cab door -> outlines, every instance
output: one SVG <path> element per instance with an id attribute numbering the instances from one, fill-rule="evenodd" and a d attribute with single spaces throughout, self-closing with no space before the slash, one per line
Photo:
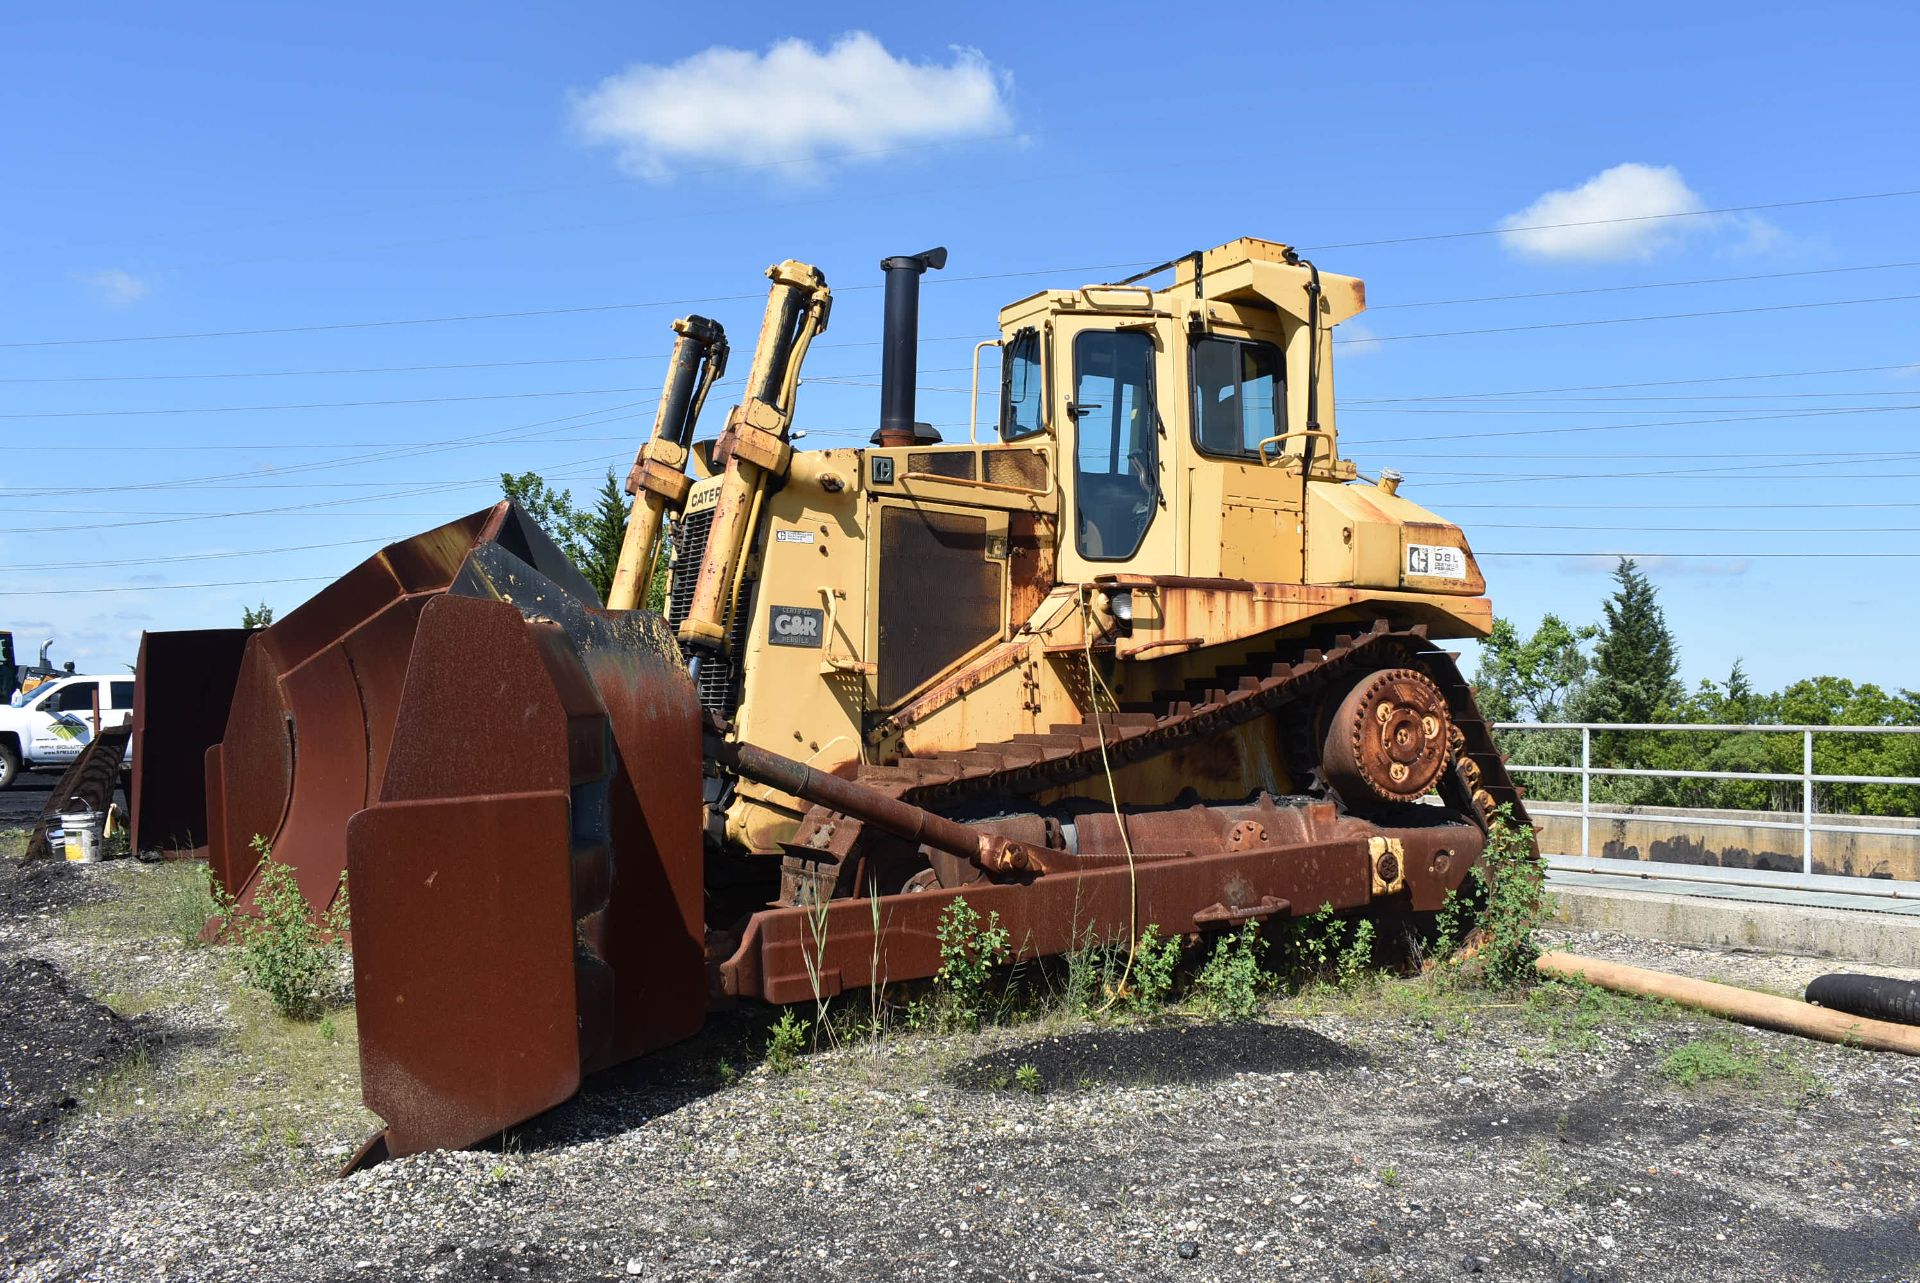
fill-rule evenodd
<path id="1" fill-rule="evenodd" d="M 46 694 L 28 706 L 29 755 L 34 762 L 42 764 L 67 763 L 77 757 L 94 735 L 93 719 L 101 687 L 96 679 L 78 678 L 57 684 Z"/>
<path id="2" fill-rule="evenodd" d="M 1168 574 L 1176 570 L 1175 492 L 1169 481 L 1162 391 L 1173 386 L 1168 365 L 1169 343 L 1158 324 L 1089 317 L 1082 326 L 1065 330 L 1060 339 L 1067 365 L 1062 411 L 1068 437 L 1060 453 L 1059 472 L 1071 495 L 1061 542 L 1063 578 L 1082 579 L 1123 570 Z"/>
<path id="3" fill-rule="evenodd" d="M 1220 572 L 1224 577 L 1276 583 L 1303 583 L 1302 487 L 1297 455 L 1287 455 L 1273 439 L 1286 431 L 1285 359 L 1278 345 L 1246 336 L 1215 333 L 1195 338 L 1191 354 L 1194 446 L 1220 472 L 1221 500 L 1218 530 Z M 1212 513 L 1192 512 L 1195 544 L 1212 536 Z"/>

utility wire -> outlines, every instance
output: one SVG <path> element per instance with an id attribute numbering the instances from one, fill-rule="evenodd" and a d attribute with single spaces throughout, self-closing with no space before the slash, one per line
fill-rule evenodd
<path id="1" fill-rule="evenodd" d="M 25 340 L 0 343 L 0 349 L 75 346 L 353 330 L 685 306 L 763 298 L 765 293 L 756 293 L 564 307 L 210 331 L 45 340 Z M 1417 243 L 1534 231 L 1715 216 L 1724 214 L 1920 196 L 1920 189 L 1913 189 L 1664 213 L 1558 223 L 1405 236 L 1297 247 L 1313 251 Z M 1041 269 L 934 278 L 933 284 L 956 284 L 966 281 L 1130 268 L 1138 264 L 1124 263 L 1073 268 Z M 838 287 L 841 293 L 880 288 L 877 283 Z"/>
<path id="2" fill-rule="evenodd" d="M 1601 287 L 1593 287 L 1507 294 L 1500 295 L 1376 304 L 1369 302 L 1366 310 L 1370 313 L 1388 310 L 1504 302 L 1709 285 L 1893 270 L 1920 266 L 1920 259 L 1887 263 L 1679 280 Z"/>
<path id="3" fill-rule="evenodd" d="M 1727 214 L 1900 198 L 1920 195 L 1920 188 L 1885 192 L 1785 201 L 1658 214 L 1481 229 L 1444 233 L 1403 236 L 1295 247 L 1312 252 L 1334 249 L 1362 248 L 1501 235 L 1524 232 L 1717 216 Z"/>
<path id="4" fill-rule="evenodd" d="M 1384 335 L 1338 339 L 1334 342 L 1350 345 L 1468 336 L 1632 324 L 1659 321 L 1805 310 L 1914 300 L 1920 298 L 1920 294 L 1901 294 L 1888 296 L 1758 306 L 1624 317 L 1577 320 L 1394 335 Z"/>
<path id="5" fill-rule="evenodd" d="M 1915 369 L 1916 362 L 1886 365 L 1837 367 L 1825 369 L 1713 376 L 1634 382 L 1625 382 L 1483 392 L 1421 395 L 1421 396 L 1344 399 L 1340 408 L 1411 401 L 1474 400 L 1485 398 L 1516 397 L 1565 392 L 1599 391 L 1792 378 L 1815 377 L 1838 374 L 1890 372 Z"/>
<path id="6" fill-rule="evenodd" d="M 1705 426 L 1717 424 L 1825 418 L 1840 414 L 1849 415 L 1892 413 L 1920 409 L 1920 402 L 1901 405 L 1842 411 L 1810 409 L 1763 414 L 1737 415 L 1711 419 L 1685 419 L 1590 425 L 1556 428 L 1516 429 L 1510 430 L 1349 440 L 1344 443 L 1349 446 L 1372 446 L 1439 441 L 1560 435 L 1681 426 Z"/>

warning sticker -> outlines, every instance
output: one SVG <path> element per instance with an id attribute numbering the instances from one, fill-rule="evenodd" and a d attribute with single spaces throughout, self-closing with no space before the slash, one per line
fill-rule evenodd
<path id="1" fill-rule="evenodd" d="M 1408 544 L 1406 551 L 1405 573 L 1409 576 L 1417 576 L 1463 580 L 1468 578 L 1466 558 L 1462 549 L 1448 545 Z"/>
<path id="2" fill-rule="evenodd" d="M 775 531 L 775 542 L 801 544 L 811 544 L 815 542 L 815 533 L 810 531 L 793 529 L 784 529 Z"/>

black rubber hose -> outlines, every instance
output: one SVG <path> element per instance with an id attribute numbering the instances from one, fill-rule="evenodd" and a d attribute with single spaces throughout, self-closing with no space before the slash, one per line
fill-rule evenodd
<path id="1" fill-rule="evenodd" d="M 1920 1026 L 1920 983 L 1870 975 L 1843 973 L 1833 973 L 1816 978 L 1806 986 L 1806 1000 L 1810 1003 L 1854 1015 Z"/>

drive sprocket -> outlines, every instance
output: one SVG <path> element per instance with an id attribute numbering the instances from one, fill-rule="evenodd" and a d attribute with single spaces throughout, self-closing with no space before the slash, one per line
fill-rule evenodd
<path id="1" fill-rule="evenodd" d="M 1411 668 L 1394 668 L 1367 674 L 1347 693 L 1330 719 L 1322 752 L 1322 765 L 1327 783 L 1351 805 L 1368 799 L 1402 804 L 1416 801 L 1434 787 L 1449 759 L 1451 720 L 1444 694 L 1427 674 Z"/>

